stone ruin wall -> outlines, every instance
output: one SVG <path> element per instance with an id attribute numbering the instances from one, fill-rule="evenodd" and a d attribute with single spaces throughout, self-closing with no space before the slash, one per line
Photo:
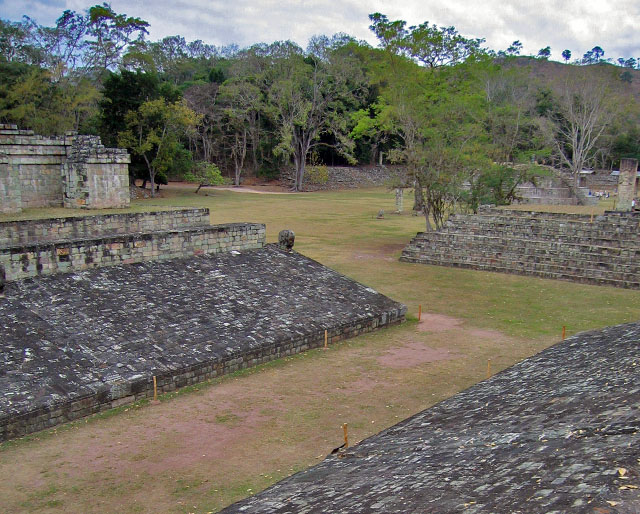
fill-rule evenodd
<path id="1" fill-rule="evenodd" d="M 636 188 L 638 162 L 636 159 L 622 158 L 620 165 L 620 171 L 618 185 L 618 189 L 617 210 L 624 211 L 630 211 L 632 208 L 632 202 L 635 198 L 637 193 Z"/>
<path id="2" fill-rule="evenodd" d="M 61 207 L 94 209 L 128 207 L 130 201 L 128 168 L 129 156 L 126 150 L 105 148 L 97 136 L 80 136 L 72 132 L 60 137 L 44 137 L 27 130 L 19 130 L 16 125 L 0 125 L 0 213 L 16 213 L 28 208 L 47 207 Z"/>
<path id="3" fill-rule="evenodd" d="M 419 233 L 402 252 L 402 261 L 535 276 L 601 285 L 640 289 L 640 213 L 622 212 L 608 212 L 601 216 L 576 215 L 530 212 L 484 208 L 475 215 L 456 214 L 438 231 Z"/>
<path id="4" fill-rule="evenodd" d="M 237 223 L 221 225 L 209 225 L 209 209 L 184 209 L 146 213 L 120 214 L 24 221 L 0 222 L 0 276 L 9 281 L 63 272 L 75 272 L 92 268 L 156 260 L 162 260 L 260 248 L 264 246 L 266 238 L 266 229 L 263 224 L 249 223 Z"/>
<path id="5" fill-rule="evenodd" d="M 92 216 L 70 217 L 0 222 L 0 247 L 25 245 L 65 239 L 79 239 L 119 234 L 168 230 L 186 227 L 210 226 L 210 218 L 209 209 L 203 208 L 196 209 L 181 209 L 135 213 Z"/>

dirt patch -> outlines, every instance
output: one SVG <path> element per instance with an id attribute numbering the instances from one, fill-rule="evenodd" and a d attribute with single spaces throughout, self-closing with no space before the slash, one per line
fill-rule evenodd
<path id="1" fill-rule="evenodd" d="M 422 313 L 420 322 L 418 324 L 418 331 L 425 332 L 441 332 L 461 328 L 463 320 L 445 315 L 432 313 Z"/>
<path id="2" fill-rule="evenodd" d="M 377 361 L 384 366 L 398 369 L 411 368 L 422 364 L 446 360 L 452 358 L 455 354 L 446 349 L 437 349 L 431 348 L 420 342 L 414 342 L 398 347 L 392 348 L 384 355 L 378 357 Z"/>
<path id="3" fill-rule="evenodd" d="M 210 189 L 230 191 L 240 193 L 268 194 L 297 194 L 291 191 L 284 187 L 280 186 L 250 186 L 252 187 L 244 186 L 216 186 Z"/>
<path id="4" fill-rule="evenodd" d="M 354 260 L 382 260 L 391 262 L 395 262 L 397 259 L 396 254 L 404 248 L 405 244 L 388 244 L 373 248 L 361 249 L 351 255 Z"/>
<path id="5" fill-rule="evenodd" d="M 296 194 L 288 188 L 284 186 L 272 183 L 267 184 L 260 184 L 241 186 L 220 186 L 204 187 L 200 189 L 200 193 L 205 193 L 211 190 L 221 190 L 242 193 L 271 194 Z M 176 189 L 185 190 L 193 189 L 194 193 L 198 188 L 198 184 L 186 182 L 170 182 L 170 184 L 164 187 L 168 189 Z"/>
<path id="6" fill-rule="evenodd" d="M 495 341 L 505 341 L 509 339 L 504 333 L 498 331 L 492 330 L 473 328 L 469 330 L 469 334 L 474 338 L 483 339 L 487 339 Z"/>

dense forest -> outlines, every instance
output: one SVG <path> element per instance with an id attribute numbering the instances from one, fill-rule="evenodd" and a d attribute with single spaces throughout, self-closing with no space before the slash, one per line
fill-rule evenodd
<path id="1" fill-rule="evenodd" d="M 516 40 L 507 50 L 495 51 L 483 47 L 484 40 L 463 37 L 454 27 L 439 27 L 427 22 L 415 27 L 377 13 L 370 15 L 370 27 L 380 43 L 377 48 L 344 34 L 313 37 L 305 50 L 291 41 L 257 44 L 247 48 L 213 46 L 174 35 L 155 42 L 147 41 L 148 22 L 116 12 L 106 3 L 81 12 L 64 11 L 53 27 L 42 26 L 26 15 L 20 23 L 0 19 L 0 120 L 50 136 L 71 130 L 100 135 L 105 145 L 126 147 L 132 156 L 131 177 L 158 183 L 174 178 L 215 182 L 221 180 L 220 170 L 237 185 L 247 176 L 277 177 L 284 170 L 290 171 L 294 190 L 302 190 L 309 175 L 326 165 L 402 164 L 414 189 L 417 207 L 438 226 L 449 205 L 460 203 L 473 208 L 482 203 L 510 203 L 517 184 L 541 172 L 536 164 L 549 164 L 575 177 L 585 167 L 612 168 L 623 157 L 640 157 L 639 97 L 640 61 L 630 57 L 607 58 L 599 45 L 572 61 L 570 49 L 563 52 L 564 63 L 549 61 L 549 46 L 532 56 L 520 56 L 522 44 Z"/>

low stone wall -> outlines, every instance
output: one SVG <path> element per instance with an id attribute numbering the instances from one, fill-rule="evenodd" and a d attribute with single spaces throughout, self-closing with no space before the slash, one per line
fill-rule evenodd
<path id="1" fill-rule="evenodd" d="M 233 251 L 260 248 L 264 245 L 266 237 L 265 224 L 237 223 L 197 228 L 189 228 L 177 230 L 117 235 L 86 239 L 63 240 L 0 248 L 0 268 L 4 268 L 5 280 L 10 281 L 63 272 L 73 272 L 92 268 L 136 263 L 153 260 L 163 260 Z"/>
<path id="2" fill-rule="evenodd" d="M 592 218 L 588 216 L 483 209 L 476 215 L 453 215 L 444 228 L 438 231 L 418 234 L 404 250 L 400 260 L 404 261 L 528 275 L 629 288 L 640 288 L 640 215 L 635 213 L 610 213 Z"/>
<path id="3" fill-rule="evenodd" d="M 137 213 L 115 214 L 75 217 L 53 218 L 38 220 L 28 220 L 0 222 L 0 248 L 10 246 L 23 245 L 65 239 L 79 239 L 120 234 L 168 230 L 182 228 L 206 226 L 210 226 L 209 209 L 202 208 L 198 209 L 186 209 Z"/>

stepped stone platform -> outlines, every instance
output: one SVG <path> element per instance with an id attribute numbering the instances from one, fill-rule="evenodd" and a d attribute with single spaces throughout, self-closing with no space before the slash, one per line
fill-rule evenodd
<path id="1" fill-rule="evenodd" d="M 358 513 L 456 512 L 465 513 L 640 513 L 640 322 L 576 335 L 378 434 L 306 471 L 295 474 L 259 494 L 229 507 L 224 513 L 316 513 L 325 512 Z"/>
<path id="2" fill-rule="evenodd" d="M 209 225 L 209 209 L 180 209 L 178 210 L 57 218 L 38 220 L 0 222 L 0 278 L 9 281 L 60 273 L 66 273 L 93 268 L 147 261 L 171 259 L 199 255 L 258 248 L 265 244 L 266 229 L 264 225 L 253 223 L 233 223 L 221 225 Z"/>
<path id="3" fill-rule="evenodd" d="M 5 440 L 153 395 L 153 376 L 157 377 L 158 392 L 163 392 L 323 345 L 325 330 L 331 343 L 404 320 L 406 307 L 295 252 L 268 245 L 262 248 L 169 260 L 143 262 L 7 282 L 0 303 L 0 438 Z"/>
<path id="4" fill-rule="evenodd" d="M 547 278 L 636 289 L 640 288 L 640 214 L 633 212 L 608 212 L 600 216 L 559 214 L 483 208 L 476 215 L 458 214 L 451 216 L 443 228 L 437 231 L 419 233 L 402 252 L 401 261 L 537 276 Z"/>

